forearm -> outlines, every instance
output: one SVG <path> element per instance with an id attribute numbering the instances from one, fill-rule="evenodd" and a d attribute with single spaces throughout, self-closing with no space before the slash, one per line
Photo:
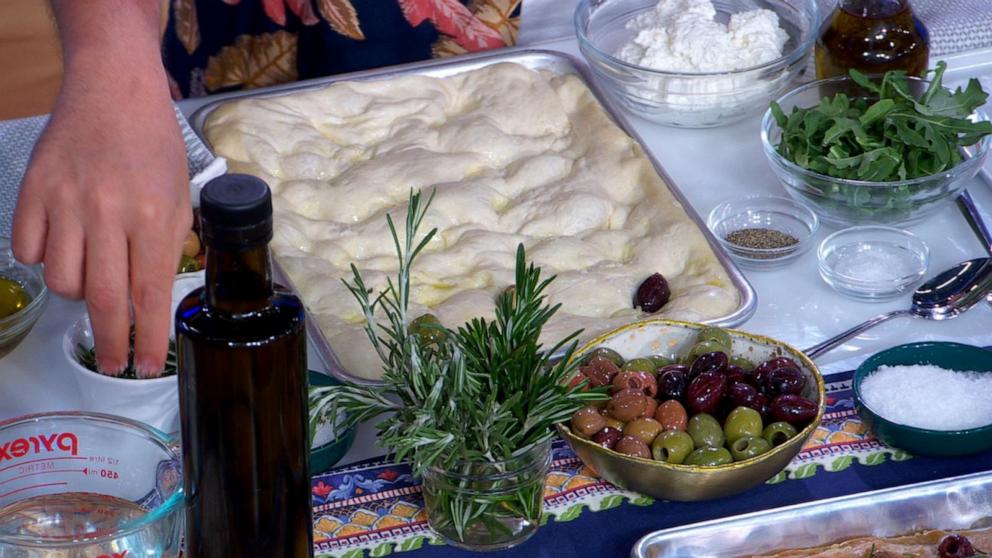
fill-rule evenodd
<path id="1" fill-rule="evenodd" d="M 52 0 L 51 4 L 57 20 L 63 47 L 63 57 L 66 77 L 65 84 L 83 83 L 94 85 L 100 83 L 121 86 L 137 81 L 148 85 L 155 84 L 157 89 L 168 90 L 161 59 L 159 30 L 161 1 L 154 0 Z"/>

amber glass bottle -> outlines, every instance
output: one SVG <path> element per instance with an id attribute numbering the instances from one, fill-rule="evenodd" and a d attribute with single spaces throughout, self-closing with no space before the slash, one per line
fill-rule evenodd
<path id="1" fill-rule="evenodd" d="M 227 175 L 209 182 L 201 193 L 201 230 L 206 250 L 206 285 L 186 296 L 176 311 L 176 331 L 186 499 L 186 558 L 305 558 L 312 555 L 310 482 L 308 471 L 307 374 L 303 306 L 296 296 L 273 288 L 268 243 L 272 236 L 272 210 L 269 189 L 263 181 L 246 175 Z"/>
<path id="2" fill-rule="evenodd" d="M 923 24 L 914 16 L 908 0 L 840 0 L 834 11 L 825 21 L 815 48 L 816 71 L 818 79 L 847 74 L 848 69 L 853 68 L 868 74 L 881 74 L 890 70 L 905 70 L 911 75 L 921 75 L 927 68 L 929 51 L 928 44 L 928 34 Z"/>

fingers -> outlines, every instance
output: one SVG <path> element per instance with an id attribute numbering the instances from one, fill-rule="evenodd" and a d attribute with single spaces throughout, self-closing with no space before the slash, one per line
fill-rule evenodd
<path id="1" fill-rule="evenodd" d="M 168 346 L 173 278 L 175 273 L 181 244 L 165 232 L 158 234 L 151 227 L 140 230 L 131 240 L 129 246 L 130 262 L 131 299 L 134 308 L 135 330 L 135 370 L 138 377 L 145 378 L 159 376 L 163 369 Z M 168 238 L 170 242 L 162 242 L 163 237 Z"/>
<path id="2" fill-rule="evenodd" d="M 94 335 L 98 367 L 102 372 L 117 376 L 126 368 L 129 349 L 130 319 L 128 301 L 128 250 L 126 237 L 121 229 L 110 224 L 89 229 L 85 243 L 86 256 L 85 261 L 86 276 L 85 296 Z"/>
<path id="3" fill-rule="evenodd" d="M 51 291 L 70 299 L 82 299 L 84 288 L 84 274 L 85 245 L 83 228 L 74 215 L 64 214 L 57 217 L 53 216 L 49 222 L 47 237 L 44 253 L 45 268 L 44 272 L 46 284 Z"/>
<path id="4" fill-rule="evenodd" d="M 33 175 L 29 172 L 22 185 L 18 197 L 17 206 L 14 215 L 12 231 L 12 249 L 15 256 L 19 261 L 30 264 L 40 263 L 44 257 L 48 224 L 45 206 L 42 197 L 42 193 L 34 181 L 29 178 Z"/>

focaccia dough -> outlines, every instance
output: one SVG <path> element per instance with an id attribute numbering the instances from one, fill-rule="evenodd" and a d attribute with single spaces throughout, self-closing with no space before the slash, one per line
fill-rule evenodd
<path id="1" fill-rule="evenodd" d="M 412 317 L 431 311 L 449 328 L 478 316 L 493 317 L 495 297 L 514 281 L 515 247 L 523 242 L 529 259 L 557 278 L 549 288 L 549 302 L 563 305 L 544 331 L 544 343 L 554 342 L 577 329 L 585 329 L 584 337 L 647 316 L 632 307 L 633 292 L 646 277 L 658 271 L 668 279 L 674 296 L 657 316 L 699 321 L 732 313 L 740 297 L 700 231 L 673 197 L 637 143 L 615 125 L 583 83 L 574 76 L 542 74 L 508 62 L 442 78 L 408 76 L 378 81 L 342 82 L 319 89 L 226 103 L 211 113 L 204 132 L 217 154 L 227 158 L 232 171 L 254 174 L 269 182 L 274 198 L 276 233 L 271 247 L 348 372 L 367 378 L 381 377 L 381 367 L 362 328 L 364 318 L 356 301 L 341 282 L 354 262 L 369 286 L 379 290 L 398 267 L 385 217 L 388 213 L 402 230 L 410 190 L 436 189 L 436 196 L 423 225 L 422 234 L 436 226 L 438 233 L 413 266 Z"/>

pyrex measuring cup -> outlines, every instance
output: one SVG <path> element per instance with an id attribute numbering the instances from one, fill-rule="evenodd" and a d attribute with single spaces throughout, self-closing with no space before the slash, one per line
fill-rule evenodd
<path id="1" fill-rule="evenodd" d="M 183 519 L 181 459 L 167 435 L 140 423 L 111 415 L 66 412 L 31 415 L 0 423 L 0 558 L 173 558 L 179 555 Z"/>

